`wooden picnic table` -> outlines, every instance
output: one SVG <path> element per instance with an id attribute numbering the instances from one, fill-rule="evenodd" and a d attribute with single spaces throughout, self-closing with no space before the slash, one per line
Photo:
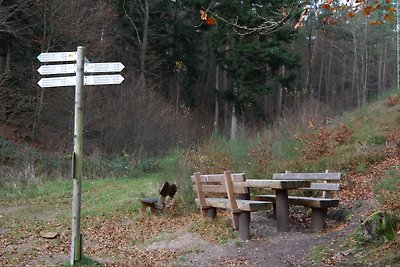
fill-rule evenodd
<path id="1" fill-rule="evenodd" d="M 295 189 L 307 187 L 310 187 L 311 183 L 309 180 L 283 180 L 261 179 L 249 179 L 242 183 L 249 187 L 262 188 L 268 188 L 274 190 L 276 195 L 276 213 L 277 227 L 278 231 L 282 231 L 286 232 L 289 231 L 289 213 L 288 190 L 291 189 Z"/>

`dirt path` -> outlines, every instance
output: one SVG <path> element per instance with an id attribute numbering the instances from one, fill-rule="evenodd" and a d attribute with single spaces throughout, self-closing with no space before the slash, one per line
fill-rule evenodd
<path id="1" fill-rule="evenodd" d="M 237 239 L 229 240 L 228 243 L 223 245 L 206 241 L 194 234 L 188 232 L 185 227 L 180 229 L 175 238 L 167 241 L 161 241 L 149 245 L 144 249 L 150 251 L 163 249 L 175 251 L 186 252 L 176 260 L 170 263 L 170 266 L 311 266 L 326 266 L 326 264 L 315 264 L 309 260 L 308 254 L 315 246 L 330 246 L 336 242 L 341 240 L 352 233 L 365 213 L 375 208 L 375 203 L 372 201 L 364 201 L 359 204 L 354 213 L 350 222 L 343 224 L 343 227 L 337 228 L 331 227 L 341 222 L 331 220 L 329 221 L 331 228 L 324 232 L 320 233 L 312 233 L 309 229 L 299 225 L 292 225 L 290 231 L 286 233 L 277 232 L 275 220 L 264 214 L 252 214 L 252 221 L 251 226 L 252 240 L 243 242 Z M 332 252 L 340 267 L 340 259 L 343 255 L 339 252 Z"/>

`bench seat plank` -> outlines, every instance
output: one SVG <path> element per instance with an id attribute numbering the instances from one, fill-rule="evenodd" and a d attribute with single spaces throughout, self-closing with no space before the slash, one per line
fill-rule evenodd
<path id="1" fill-rule="evenodd" d="M 237 199 L 236 202 L 237 200 L 238 209 L 240 210 L 254 212 L 254 211 L 267 210 L 272 208 L 272 202 L 268 201 L 245 200 L 241 200 Z M 229 207 L 229 203 L 228 199 L 220 198 L 205 198 L 205 200 L 207 207 L 212 207 L 224 209 L 228 209 Z M 199 207 L 199 202 L 197 198 L 196 199 L 196 203 Z"/>
<path id="2" fill-rule="evenodd" d="M 201 176 L 201 180 L 199 180 L 203 183 L 205 182 L 209 183 L 213 182 L 220 183 L 224 183 L 224 174 L 211 174 L 205 175 L 207 174 L 202 174 Z M 242 182 L 244 178 L 244 173 L 232 173 L 231 175 L 233 183 L 234 182 Z M 192 182 L 195 182 L 195 178 L 193 174 L 191 177 Z"/>
<path id="3" fill-rule="evenodd" d="M 202 185 L 203 192 L 212 193 L 226 193 L 226 186 L 224 185 Z M 233 189 L 235 194 L 244 194 L 248 193 L 248 189 L 243 187 L 244 186 L 234 186 Z M 196 190 L 196 185 L 193 185 L 194 190 Z"/>
<path id="4" fill-rule="evenodd" d="M 298 189 L 305 190 L 321 190 L 334 191 L 338 191 L 341 189 L 341 185 L 338 183 L 311 183 L 311 187 L 301 188 Z"/>
<path id="5" fill-rule="evenodd" d="M 301 205 L 306 207 L 315 208 L 322 208 L 337 207 L 339 204 L 339 199 L 335 199 L 317 198 L 312 197 L 292 196 L 288 196 L 288 201 L 290 205 Z M 254 198 L 259 201 L 270 201 L 275 202 L 276 196 L 274 195 L 256 195 Z"/>
<path id="6" fill-rule="evenodd" d="M 340 180 L 341 178 L 341 173 L 274 173 L 273 175 L 273 179 L 288 180 L 301 180 L 305 179 L 310 180 Z"/>
<path id="7" fill-rule="evenodd" d="M 310 181 L 286 180 L 288 179 L 278 180 L 270 180 L 249 179 L 244 182 L 238 183 L 236 184 L 241 185 L 243 185 L 249 187 L 260 187 L 278 189 L 296 189 L 300 187 L 309 187 L 310 185 Z"/>

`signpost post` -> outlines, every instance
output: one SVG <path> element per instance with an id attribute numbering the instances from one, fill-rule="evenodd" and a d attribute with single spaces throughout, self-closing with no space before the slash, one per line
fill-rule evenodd
<path id="1" fill-rule="evenodd" d="M 73 193 L 72 208 L 72 231 L 71 246 L 70 265 L 74 266 L 76 262 L 80 261 L 82 257 L 83 245 L 80 222 L 81 214 L 81 193 L 82 171 L 83 145 L 83 95 L 84 85 L 101 85 L 120 84 L 124 79 L 121 75 L 117 74 L 111 75 L 96 75 L 84 76 L 84 72 L 94 73 L 119 72 L 125 67 L 121 62 L 101 63 L 85 63 L 85 47 L 79 46 L 76 52 L 64 52 L 42 53 L 37 57 L 40 62 L 55 62 L 76 61 L 76 64 L 43 65 L 37 71 L 43 75 L 75 73 L 75 76 L 44 78 L 40 79 L 38 83 L 41 88 L 53 87 L 70 86 L 75 86 L 74 135 L 74 146 L 72 160 Z"/>
<path id="2" fill-rule="evenodd" d="M 73 266 L 75 261 L 80 261 L 82 254 L 82 239 L 80 223 L 81 209 L 81 191 L 83 147 L 82 140 L 83 142 L 83 90 L 84 86 L 83 82 L 84 78 L 84 47 L 80 46 L 77 49 L 77 56 L 75 90 L 75 99 L 74 122 L 74 150 L 72 159 L 73 161 L 72 165 L 73 191 L 72 216 L 72 229 L 71 252 L 70 264 Z"/>

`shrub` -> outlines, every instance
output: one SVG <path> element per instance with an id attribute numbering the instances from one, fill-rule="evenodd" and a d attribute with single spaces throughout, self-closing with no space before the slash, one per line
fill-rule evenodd
<path id="1" fill-rule="evenodd" d="M 13 145 L 9 142 L 0 138 L 0 163 L 1 165 L 5 165 L 10 163 L 14 157 L 15 153 L 15 149 Z"/>
<path id="2" fill-rule="evenodd" d="M 297 149 L 302 153 L 304 160 L 308 161 L 315 160 L 321 157 L 331 154 L 334 147 L 330 139 L 331 135 L 331 131 L 325 127 L 321 127 L 317 125 L 313 125 L 309 127 L 312 129 L 312 132 L 296 136 L 296 139 L 301 140 L 302 145 Z"/>
<path id="3" fill-rule="evenodd" d="M 352 131 L 344 124 L 340 124 L 339 129 L 332 133 L 332 137 L 338 144 L 342 145 L 347 144 L 350 142 L 352 134 Z"/>
<path id="4" fill-rule="evenodd" d="M 392 95 L 388 97 L 387 101 L 387 105 L 390 107 L 397 105 L 399 101 L 399 97 L 396 95 Z"/>
<path id="5" fill-rule="evenodd" d="M 382 135 L 371 135 L 373 136 L 369 136 L 367 140 L 367 143 L 370 144 L 378 145 L 382 145 L 386 143 L 386 137 Z"/>

